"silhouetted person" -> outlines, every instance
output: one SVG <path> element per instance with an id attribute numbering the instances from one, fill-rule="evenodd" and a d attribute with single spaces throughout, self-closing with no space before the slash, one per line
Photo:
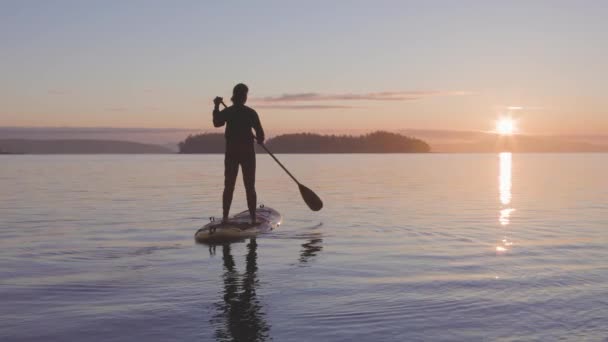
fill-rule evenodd
<path id="1" fill-rule="evenodd" d="M 256 111 L 245 105 L 248 93 L 248 88 L 245 84 L 239 83 L 234 87 L 232 99 L 233 105 L 220 111 L 219 105 L 223 103 L 223 98 L 219 97 L 214 98 L 213 122 L 215 127 L 220 127 L 226 124 L 225 135 L 226 142 L 225 159 L 225 182 L 223 196 L 223 220 L 227 221 L 233 196 L 239 165 L 242 169 L 248 207 L 252 223 L 256 223 L 255 211 L 257 204 L 257 198 L 255 187 L 256 156 L 253 141 L 255 140 L 251 129 L 254 129 L 258 144 L 262 144 L 265 138 L 263 129 Z"/>

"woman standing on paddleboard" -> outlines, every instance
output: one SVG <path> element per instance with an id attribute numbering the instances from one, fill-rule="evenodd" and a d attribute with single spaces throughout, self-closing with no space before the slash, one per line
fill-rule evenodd
<path id="1" fill-rule="evenodd" d="M 225 158 L 225 178 L 223 196 L 223 221 L 227 221 L 233 196 L 239 165 L 241 165 L 246 193 L 248 209 L 251 216 L 252 223 L 256 224 L 256 217 L 257 197 L 255 189 L 256 156 L 253 142 L 256 138 L 258 144 L 263 144 L 265 137 L 263 129 L 256 111 L 245 105 L 248 94 L 248 88 L 245 84 L 239 83 L 233 89 L 233 95 L 231 99 L 233 105 L 220 111 L 220 104 L 223 104 L 223 99 L 219 97 L 214 98 L 213 123 L 216 128 L 226 125 L 225 134 L 226 143 Z M 255 129 L 255 136 L 251 131 Z"/>

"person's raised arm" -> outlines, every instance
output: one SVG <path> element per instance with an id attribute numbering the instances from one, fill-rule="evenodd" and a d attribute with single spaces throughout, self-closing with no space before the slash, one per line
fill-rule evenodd
<path id="1" fill-rule="evenodd" d="M 253 127 L 255 131 L 256 135 L 257 143 L 259 144 L 263 144 L 265 140 L 265 135 L 258 115 L 257 112 L 253 111 Z"/>
<path id="2" fill-rule="evenodd" d="M 226 122 L 226 117 L 224 112 L 225 110 L 220 111 L 219 107 L 223 100 L 221 97 L 217 97 L 212 101 L 214 101 L 213 120 L 214 127 L 219 127 L 223 126 Z"/>

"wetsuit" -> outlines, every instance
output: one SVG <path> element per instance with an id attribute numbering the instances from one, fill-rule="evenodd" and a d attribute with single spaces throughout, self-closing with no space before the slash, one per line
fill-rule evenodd
<path id="1" fill-rule="evenodd" d="M 257 200 L 255 188 L 255 181 L 256 159 L 254 145 L 254 136 L 252 132 L 252 128 L 254 129 L 258 142 L 264 142 L 264 132 L 259 119 L 257 112 L 251 108 L 244 105 L 233 105 L 223 110 L 215 109 L 213 112 L 213 122 L 215 127 L 220 127 L 226 124 L 225 135 L 226 142 L 225 161 L 225 182 L 223 196 L 223 216 L 227 219 L 233 196 L 239 165 L 241 166 L 243 174 L 243 178 L 246 191 L 247 203 L 250 214 L 254 220 Z"/>

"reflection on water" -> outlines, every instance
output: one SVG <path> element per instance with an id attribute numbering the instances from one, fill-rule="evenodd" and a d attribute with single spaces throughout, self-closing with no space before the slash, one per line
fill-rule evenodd
<path id="1" fill-rule="evenodd" d="M 256 288 L 258 284 L 257 273 L 257 243 L 255 239 L 251 239 L 247 247 L 246 265 L 245 272 L 241 274 L 237 271 L 234 259 L 231 253 L 231 247 L 228 243 L 222 247 L 224 272 L 223 277 L 223 301 L 217 304 L 218 314 L 212 318 L 211 324 L 216 325 L 215 338 L 219 341 L 266 341 L 269 337 L 270 327 L 266 321 L 262 306 L 256 295 Z"/>
<path id="2" fill-rule="evenodd" d="M 265 203 L 277 204 L 287 221 L 280 229 L 257 238 L 257 246 L 246 241 L 225 248 L 218 244 L 216 257 L 209 257 L 206 246 L 194 244 L 193 234 L 208 216 L 219 213 L 218 199 L 224 167 L 221 155 L 0 156 L 0 341 L 210 341 L 221 340 L 328 341 L 605 341 L 607 336 L 608 274 L 607 266 L 608 154 L 489 154 L 287 155 L 280 157 L 319 192 L 328 205 L 322 212 L 311 214 L 285 174 L 268 155 L 258 159 L 258 184 Z M 235 207 L 246 205 L 245 191 L 235 191 Z"/>
<path id="3" fill-rule="evenodd" d="M 257 263 L 257 240 L 252 238 L 247 246 L 245 272 L 238 272 L 234 258 L 231 252 L 231 244 L 221 245 L 224 271 L 222 278 L 224 287 L 222 301 L 216 304 L 217 313 L 211 320 L 211 324 L 215 326 L 215 340 L 220 341 L 264 341 L 271 340 L 270 333 L 270 326 L 266 319 L 266 315 L 256 293 L 259 282 L 257 275 L 258 268 Z M 299 261 L 300 265 L 304 265 L 310 262 L 322 249 L 323 238 L 321 232 L 314 232 L 303 236 L 306 240 L 301 246 Z M 216 249 L 221 246 L 211 245 L 209 251 L 211 255 L 216 255 Z"/>
<path id="4" fill-rule="evenodd" d="M 306 242 L 301 245 L 302 248 L 300 252 L 300 256 L 299 260 L 300 264 L 306 264 L 320 252 L 323 248 L 322 244 L 323 240 L 320 233 L 316 233 L 308 239 Z"/>
<path id="5" fill-rule="evenodd" d="M 500 212 L 499 221 L 502 226 L 506 226 L 509 225 L 510 221 L 510 216 L 513 211 L 515 211 L 515 209 L 511 208 L 507 208 L 505 209 L 501 209 Z"/>
<path id="6" fill-rule="evenodd" d="M 511 214 L 516 210 L 511 206 L 512 196 L 512 152 L 504 152 L 499 154 L 499 193 L 501 205 L 499 212 L 499 222 L 502 228 L 506 229 L 510 223 Z M 508 239 L 505 229 L 504 236 L 496 247 L 496 251 L 500 253 L 507 252 L 514 243 Z"/>
<path id="7" fill-rule="evenodd" d="M 499 169 L 500 167 L 499 176 L 499 191 L 501 204 L 505 205 L 509 205 L 511 201 L 512 197 L 511 189 L 512 187 L 512 153 L 508 152 L 504 152 L 499 154 Z"/>

